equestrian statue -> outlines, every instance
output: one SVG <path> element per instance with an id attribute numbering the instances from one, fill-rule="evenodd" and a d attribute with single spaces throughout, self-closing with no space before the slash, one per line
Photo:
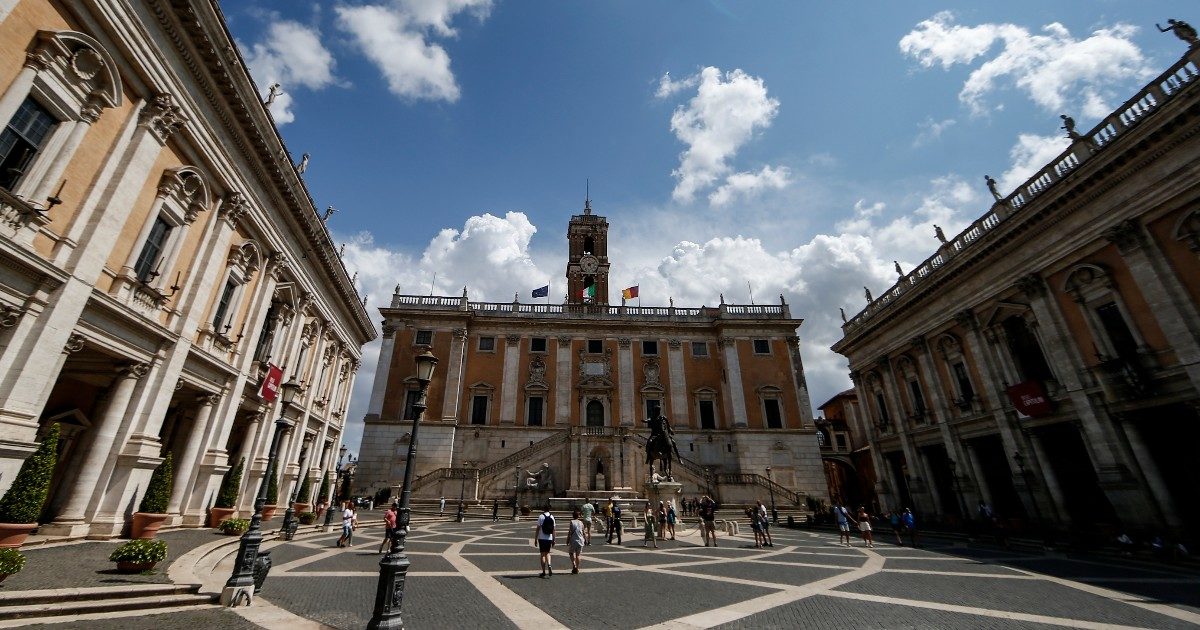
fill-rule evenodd
<path id="1" fill-rule="evenodd" d="M 665 477 L 669 481 L 674 481 L 672 474 L 672 458 L 681 459 L 673 437 L 674 433 L 669 421 L 666 417 L 660 414 L 656 417 L 651 417 L 646 420 L 651 431 L 646 448 L 647 457 L 646 462 L 649 466 L 650 478 L 653 482 L 655 474 L 654 460 L 660 460 L 660 475 Z"/>

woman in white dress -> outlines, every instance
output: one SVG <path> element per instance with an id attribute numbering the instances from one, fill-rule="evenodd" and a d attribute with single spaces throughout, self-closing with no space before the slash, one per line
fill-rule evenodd
<path id="1" fill-rule="evenodd" d="M 873 547 L 873 535 L 870 520 L 870 516 L 862 505 L 860 507 L 857 516 L 858 524 L 861 534 L 865 542 L 867 547 Z"/>

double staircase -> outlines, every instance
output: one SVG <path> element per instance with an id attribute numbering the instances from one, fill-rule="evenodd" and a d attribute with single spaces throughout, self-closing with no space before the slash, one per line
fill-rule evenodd
<path id="1" fill-rule="evenodd" d="M 491 482 L 495 477 L 508 471 L 523 461 L 533 458 L 547 450 L 567 442 L 570 433 L 564 431 L 560 431 L 481 468 L 449 467 L 442 467 L 420 476 L 413 482 L 411 490 L 415 493 L 422 488 L 442 479 L 459 479 L 464 478 L 473 479 L 478 473 L 478 481 L 482 487 Z"/>

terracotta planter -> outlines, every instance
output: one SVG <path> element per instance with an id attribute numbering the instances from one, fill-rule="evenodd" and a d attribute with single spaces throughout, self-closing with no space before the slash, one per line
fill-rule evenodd
<path id="1" fill-rule="evenodd" d="M 24 541 L 32 531 L 38 527 L 38 522 L 21 524 L 0 523 L 0 548 L 19 548 Z"/>
<path id="2" fill-rule="evenodd" d="M 307 512 L 311 510 L 311 503 L 301 503 L 297 502 L 293 504 L 293 509 L 296 514 Z"/>
<path id="3" fill-rule="evenodd" d="M 149 513 L 135 512 L 133 515 L 133 520 L 131 528 L 131 539 L 153 539 L 161 527 L 170 516 L 169 514 L 161 513 Z"/>
<path id="4" fill-rule="evenodd" d="M 216 528 L 224 520 L 232 517 L 236 510 L 233 508 L 224 508 L 214 507 L 210 509 L 210 526 Z"/>
<path id="5" fill-rule="evenodd" d="M 140 573 L 151 569 L 158 563 L 154 562 L 138 563 L 121 561 L 117 563 L 117 570 L 122 573 Z"/>
<path id="6" fill-rule="evenodd" d="M 270 520 L 274 515 L 278 508 L 278 506 L 274 505 L 265 505 L 262 510 L 262 521 Z"/>

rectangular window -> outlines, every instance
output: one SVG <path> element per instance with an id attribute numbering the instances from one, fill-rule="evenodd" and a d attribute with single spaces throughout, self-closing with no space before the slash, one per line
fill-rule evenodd
<path id="1" fill-rule="evenodd" d="M 433 335 L 433 330 L 418 330 L 415 335 L 414 345 L 420 345 L 427 346 L 432 345 Z"/>
<path id="2" fill-rule="evenodd" d="M 1117 356 L 1123 359 L 1132 360 L 1137 356 L 1137 349 L 1138 345 L 1126 321 L 1115 302 L 1110 302 L 1096 308 L 1097 315 Z"/>
<path id="3" fill-rule="evenodd" d="M 642 343 L 642 354 L 650 356 L 658 355 L 658 341 L 648 341 L 644 340 Z"/>
<path id="4" fill-rule="evenodd" d="M 495 337 L 489 336 L 480 336 L 478 343 L 478 350 L 481 352 L 494 352 L 495 348 Z"/>
<path id="5" fill-rule="evenodd" d="M 144 283 L 151 281 L 159 273 L 156 267 L 165 248 L 167 239 L 172 229 L 171 225 L 160 216 L 156 218 L 135 265 L 135 273 L 138 280 Z"/>
<path id="6" fill-rule="evenodd" d="M 755 339 L 753 342 L 753 348 L 754 354 L 759 354 L 761 355 L 770 354 L 770 344 L 768 339 Z"/>
<path id="7" fill-rule="evenodd" d="M 763 400 L 766 418 L 766 423 L 768 428 L 783 428 L 783 422 L 778 399 L 771 398 Z"/>
<path id="8" fill-rule="evenodd" d="M 530 339 L 530 352 L 540 352 L 542 353 L 547 352 L 547 338 L 541 337 L 535 337 Z"/>
<path id="9" fill-rule="evenodd" d="M 541 397 L 529 397 L 527 404 L 527 426 L 542 426 L 543 420 L 544 399 Z"/>
<path id="10" fill-rule="evenodd" d="M 603 352 L 603 341 L 599 339 L 588 339 L 587 342 L 587 349 L 588 353 L 598 354 Z"/>
<path id="11" fill-rule="evenodd" d="M 716 429 L 714 400 L 701 400 L 699 403 L 700 424 L 702 429 Z"/>
<path id="12" fill-rule="evenodd" d="M 220 334 L 222 326 L 225 322 L 228 310 L 238 285 L 231 277 L 226 283 L 217 306 L 212 322 L 213 330 Z"/>
<path id="13" fill-rule="evenodd" d="M 923 394 L 918 381 L 912 379 L 909 383 L 910 392 L 912 397 L 912 401 L 914 413 L 922 416 L 926 410 Z"/>
<path id="14" fill-rule="evenodd" d="M 835 434 L 836 446 L 838 450 L 846 450 L 847 446 L 846 435 L 841 433 Z"/>
<path id="15" fill-rule="evenodd" d="M 414 407 L 419 400 L 420 396 L 419 390 L 408 390 L 406 393 L 402 419 L 405 420 L 411 420 L 415 419 L 415 412 Z"/>
<path id="16" fill-rule="evenodd" d="M 471 415 L 471 424 L 478 425 L 483 425 L 487 423 L 488 403 L 488 396 L 484 395 L 473 395 Z"/>
<path id="17" fill-rule="evenodd" d="M 891 426 L 890 417 L 884 397 L 881 392 L 876 392 L 876 401 L 880 417 L 880 424 L 886 428 Z"/>
<path id="18" fill-rule="evenodd" d="M 961 362 L 955 362 L 952 367 L 955 378 L 958 384 L 961 397 L 964 402 L 970 402 L 974 397 L 974 391 L 965 365 Z"/>
<path id="19" fill-rule="evenodd" d="M 657 399 L 647 399 L 644 401 L 645 407 L 645 418 L 654 418 L 661 414 L 661 401 Z"/>
<path id="20" fill-rule="evenodd" d="M 26 171 L 57 121 L 49 112 L 31 97 L 27 97 L 21 104 L 12 118 L 0 134 L 0 188 L 10 189 L 14 188 Z"/>
<path id="21" fill-rule="evenodd" d="M 709 355 L 707 342 L 691 342 L 691 348 L 692 356 L 698 358 L 707 358 Z"/>

